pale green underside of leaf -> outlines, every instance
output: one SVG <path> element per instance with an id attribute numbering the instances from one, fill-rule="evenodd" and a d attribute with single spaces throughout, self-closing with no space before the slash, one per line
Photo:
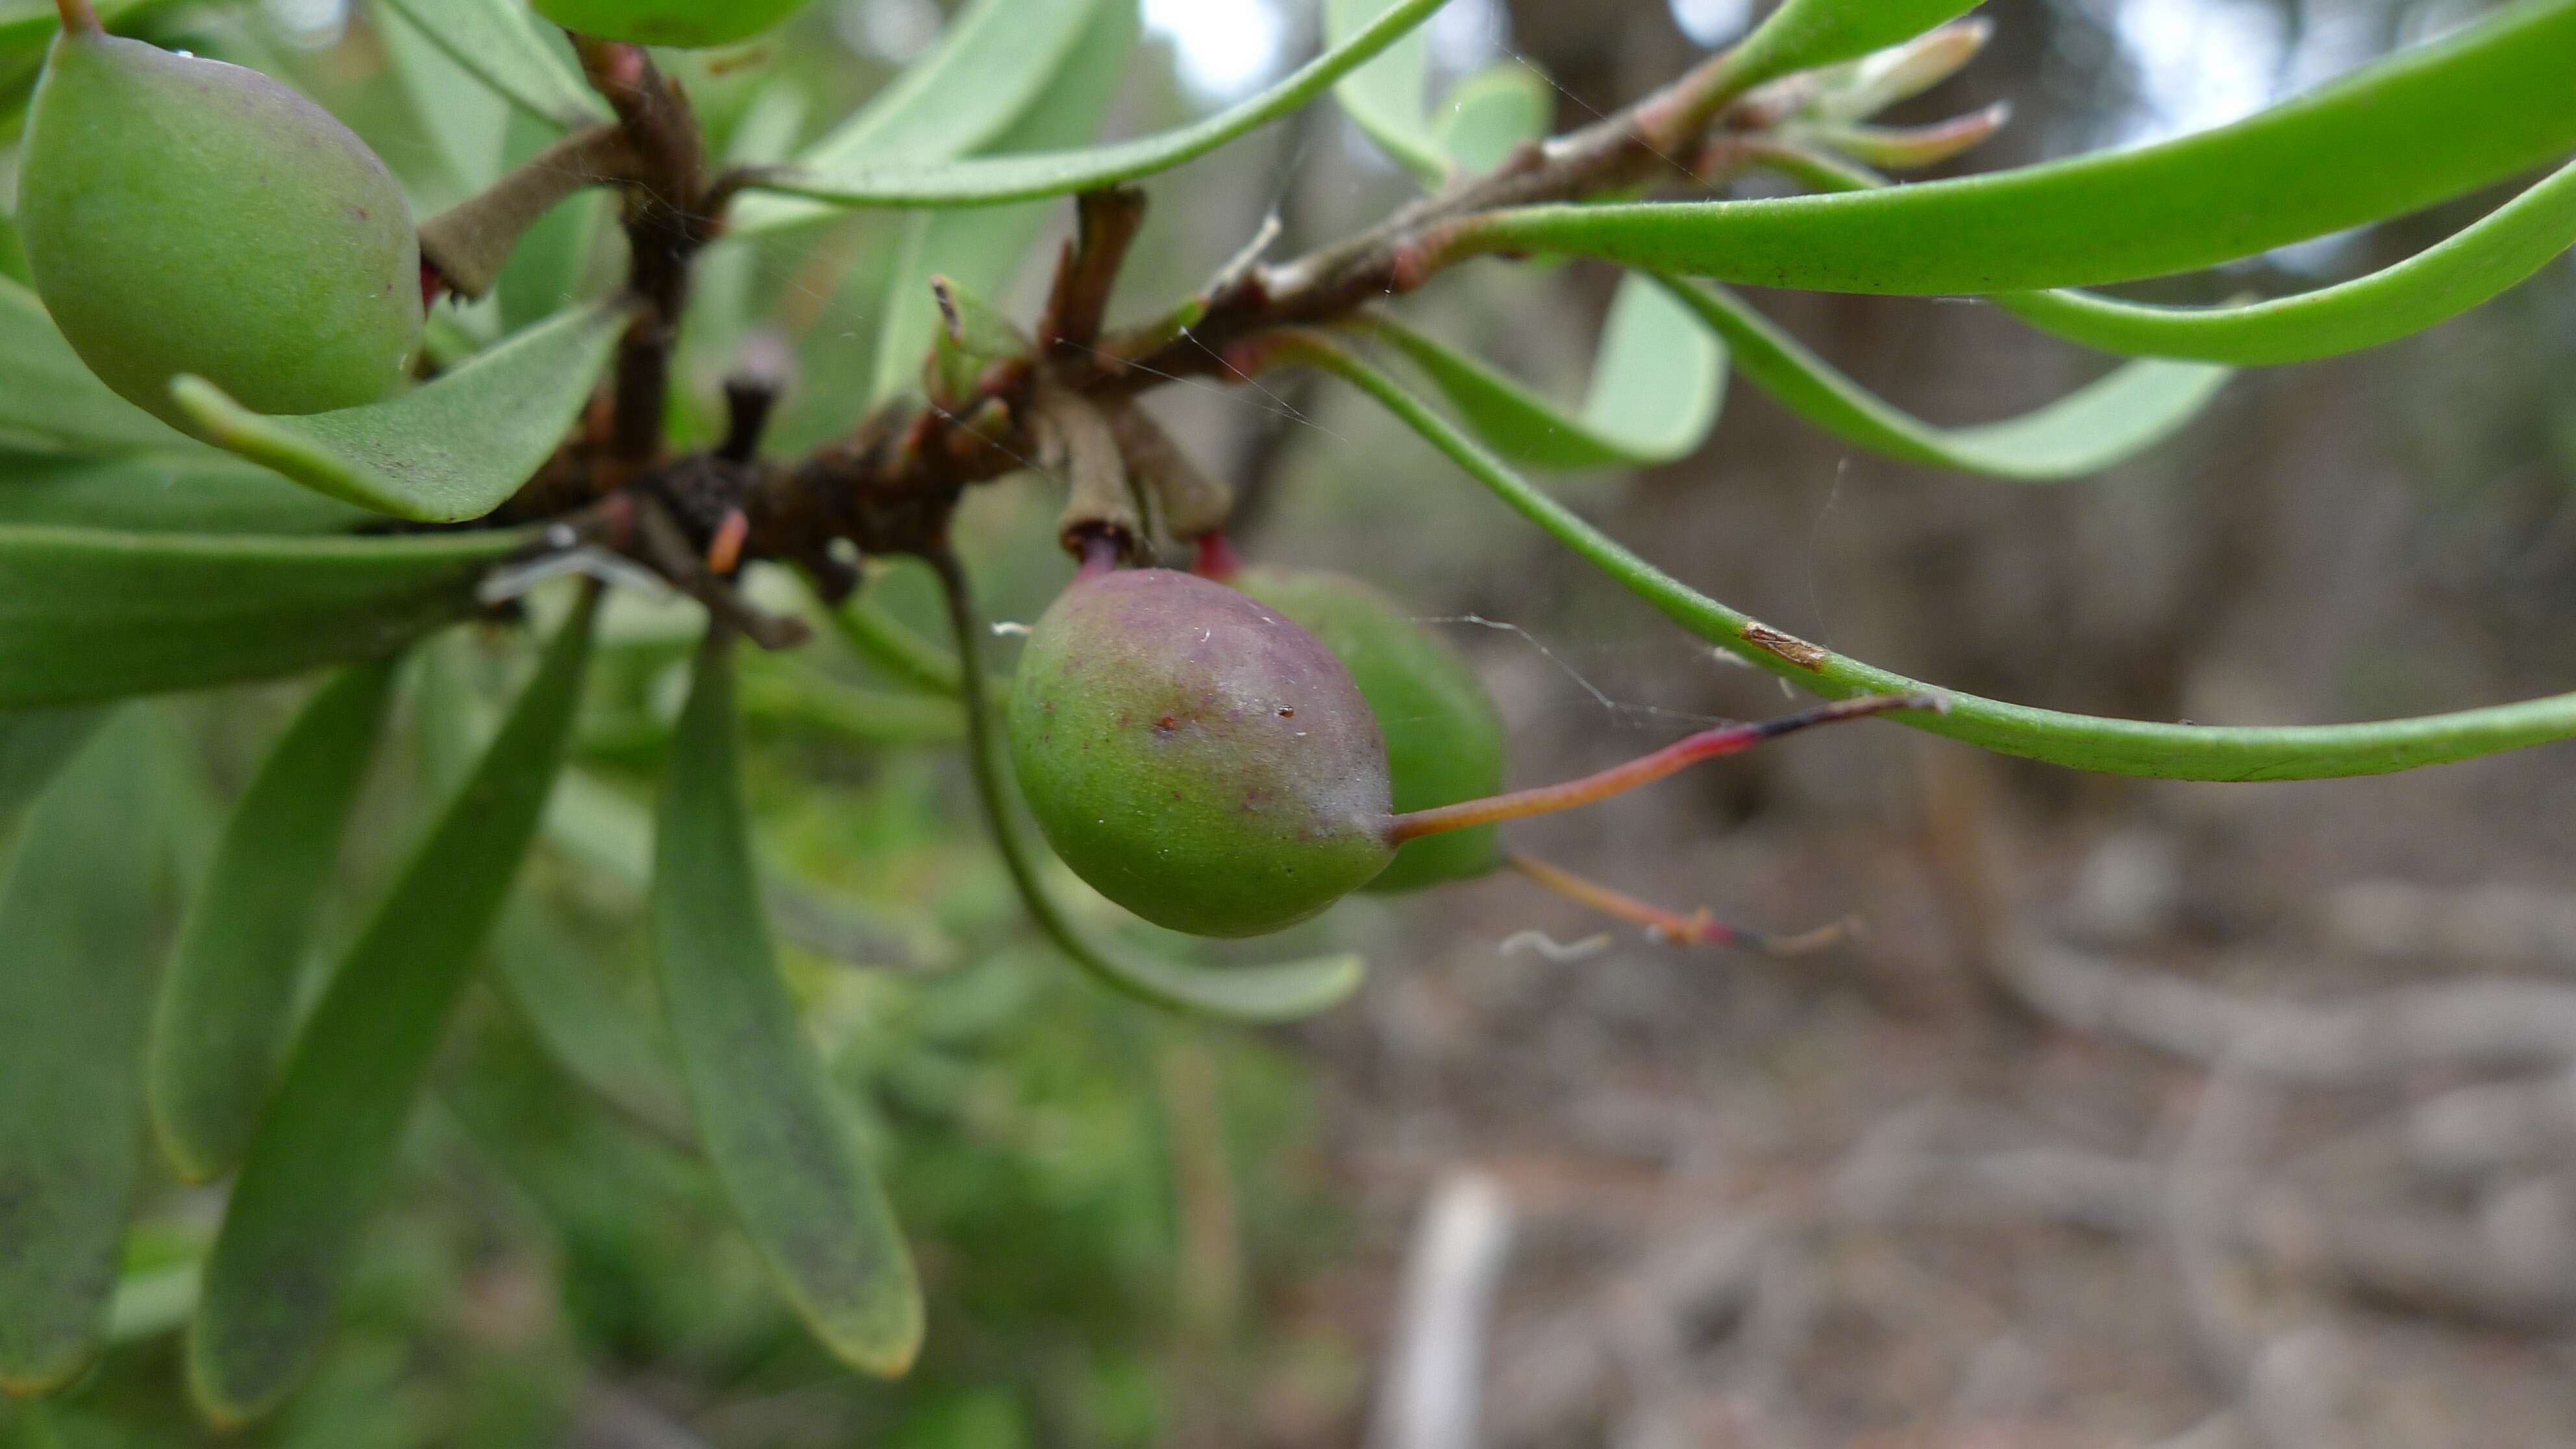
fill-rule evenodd
<path id="1" fill-rule="evenodd" d="M 0 1223 L 0 1392 L 40 1394 L 69 1382 L 91 1360 L 104 1334 L 138 1151 L 140 1087 L 136 1066 L 151 992 L 157 852 L 152 848 L 145 719 L 132 712 L 97 733 L 34 805 L 0 885 L 0 1175 L 7 1185 Z"/>
<path id="2" fill-rule="evenodd" d="M 1555 92 L 1543 75 L 1517 58 L 1491 66 L 1459 82 L 1436 106 L 1434 126 L 1441 150 L 1461 168 L 1471 173 L 1488 172 L 1503 164 L 1520 145 L 1545 137 L 1553 119 Z"/>
<path id="3" fill-rule="evenodd" d="M 1136 22 L 1135 0 L 1053 0 L 1036 6 L 1021 0 L 978 0 L 948 25 L 939 42 L 858 111 L 795 158 L 796 167 L 827 173 L 893 163 L 930 164 L 992 148 L 1033 107 L 1060 72 L 1080 71 L 1086 63 L 1075 54 L 1106 23 L 1124 25 L 1132 37 Z M 732 233 L 749 235 L 836 215 L 838 208 L 818 202 L 752 195 L 738 203 L 728 221 Z M 1114 88 L 1126 54 L 1122 46 L 1105 82 Z M 1090 126 L 1077 133 L 1041 134 L 1040 143 L 1090 134 Z"/>
<path id="4" fill-rule="evenodd" d="M 418 388 L 381 403 L 303 416 L 266 416 L 244 408 L 207 380 L 185 375 L 173 383 L 173 396 L 209 441 L 251 459 L 317 491 L 392 516 L 423 522 L 458 522 L 484 516 L 509 498 L 557 448 L 588 401 L 626 320 L 622 309 L 604 306 L 570 309 Z"/>
<path id="5" fill-rule="evenodd" d="M 355 666 L 324 684 L 275 744 L 232 815 L 207 876 L 196 889 L 157 1002 L 146 1064 L 150 1107 L 164 1153 L 188 1181 L 207 1181 L 232 1167 L 251 1138 L 283 1054 L 296 984 L 312 929 L 391 696 L 395 665 L 389 658 Z"/>
<path id="6" fill-rule="evenodd" d="M 1414 363 L 1488 445 L 1514 461 L 1537 467 L 1651 466 L 1676 460 L 1694 451 L 1713 427 L 1722 403 L 1728 353 L 1716 336 L 1644 274 L 1625 278 L 1604 325 L 1586 403 L 1578 415 L 1482 361 L 1391 320 L 1374 318 L 1352 324 L 1353 333 L 1391 343 Z"/>
<path id="7" fill-rule="evenodd" d="M 2004 294 L 1993 300 L 2032 326 L 2083 345 L 2121 354 L 2190 358 L 2246 365 L 2301 362 L 2371 348 L 2428 328 L 2475 307 L 2521 282 L 2576 243 L 2576 163 L 2551 174 L 2473 225 L 2406 260 L 2357 279 L 2296 295 L 2241 305 L 2198 307 L 2156 306 L 2067 291 Z"/>
<path id="8" fill-rule="evenodd" d="M 1344 45 L 1329 49 L 1272 87 L 1197 123 L 1134 140 L 1074 151 L 972 158 L 935 165 L 850 163 L 829 168 L 790 166 L 762 176 L 755 183 L 767 189 L 847 206 L 936 207 L 1001 204 L 1097 188 L 1173 168 L 1298 108 L 1427 18 L 1445 0 L 1404 0 Z"/>
<path id="9" fill-rule="evenodd" d="M 1333 372 L 1367 392 L 1516 511 L 1682 627 L 1765 670 L 1828 697 L 1930 690 L 1947 694 L 1954 708 L 1946 715 L 1904 713 L 1889 718 L 1993 751 L 2094 771 L 2210 781 L 2271 781 L 2385 773 L 2469 758 L 2576 736 L 2576 693 L 2439 715 L 2358 724 L 2279 727 L 2225 727 L 2124 720 L 2037 709 L 1946 690 L 1790 638 L 1676 580 L 1559 504 L 1379 371 L 1322 335 L 1312 335 L 1282 352 Z"/>
<path id="10" fill-rule="evenodd" d="M 672 745 L 658 818 L 651 920 L 665 1009 L 702 1141 L 739 1221 L 801 1318 L 836 1356 L 865 1372 L 894 1376 L 909 1367 L 921 1343 L 924 1310 L 909 1251 L 878 1181 L 778 973 L 754 877 L 740 784 L 729 650 L 718 640 L 704 651 Z"/>
<path id="11" fill-rule="evenodd" d="M 612 120 L 612 112 L 548 38 L 526 0 L 379 0 L 405 17 L 499 96 L 534 116 L 565 128 Z"/>
<path id="12" fill-rule="evenodd" d="M 1900 460 L 2026 482 L 2054 481 L 2094 472 L 2134 456 L 2176 432 L 2203 409 L 2232 374 L 2227 367 L 2203 363 L 2149 360 L 2130 363 L 2065 398 L 2017 418 L 1986 425 L 1942 429 L 1915 419 L 1874 396 L 1723 287 L 1675 281 L 1669 291 L 1728 340 L 1739 372 L 1799 416 L 1851 443 Z"/>
<path id="13" fill-rule="evenodd" d="M 1426 37 L 1417 29 L 1396 39 L 1373 59 L 1342 78 L 1333 89 L 1337 104 L 1386 156 L 1427 187 L 1435 187 L 1447 178 L 1452 165 L 1426 115 L 1430 55 Z M 1324 37 L 1327 47 L 1345 44 L 1390 8 L 1397 0 L 1324 0 Z"/>
<path id="14" fill-rule="evenodd" d="M 362 1230 L 385 1188 L 405 1124 L 440 1039 L 535 832 L 579 704 L 595 595 L 585 594 L 470 777 L 447 803 L 340 964 L 293 1049 L 277 1091 L 247 1153 L 206 1271 L 202 1306 L 188 1338 L 189 1381 L 199 1404 L 219 1425 L 238 1425 L 273 1408 L 308 1370 L 328 1325 Z"/>
<path id="15" fill-rule="evenodd" d="M 1787 0 L 1727 55 L 1724 68 L 1730 94 L 1794 72 L 1850 61 L 1917 36 L 1976 7 L 1980 0 Z"/>
<path id="16" fill-rule="evenodd" d="M 1016 273 L 1052 211 L 1046 202 L 1008 207 L 942 211 L 909 218 L 897 258 L 888 276 L 884 318 L 877 335 L 871 403 L 919 388 L 923 363 L 940 333 L 940 315 L 928 283 L 933 274 L 947 276 L 975 295 L 998 292 Z M 992 144 L 1006 152 L 1096 134 L 1114 103 L 1140 26 L 1133 0 L 1112 0 L 1100 7 L 1045 88 Z"/>
<path id="17" fill-rule="evenodd" d="M 106 715 L 98 708 L 65 708 L 0 712 L 0 839 L 4 837 L 17 812 L 36 797 L 81 747 Z"/>
<path id="18" fill-rule="evenodd" d="M 968 702 L 969 760 L 987 823 L 1031 917 L 1064 954 L 1102 986 L 1173 1011 L 1219 1019 L 1258 1023 L 1296 1020 L 1327 1010 L 1357 991 L 1366 973 L 1364 959 L 1351 953 L 1262 964 L 1213 967 L 1180 961 L 1094 938 L 1053 895 L 1043 874 L 1048 852 L 1019 812 L 996 705 L 988 696 Z M 952 600 L 959 650 L 957 679 L 982 675 L 980 621 L 969 618 L 963 600 Z"/>
<path id="19" fill-rule="evenodd" d="M 244 533 L 282 536 L 342 532 L 373 519 L 374 514 L 290 482 L 264 466 L 175 439 L 171 450 L 99 456 L 0 454 L 0 525 L 38 524 L 158 533 Z"/>
<path id="20" fill-rule="evenodd" d="M 72 704 L 278 676 L 325 665 L 382 657 L 474 608 L 473 586 L 486 567 L 527 545 L 525 533 L 496 531 L 405 538 L 295 539 L 148 534 L 33 526 L 0 528 L 0 710 Z"/>
<path id="21" fill-rule="evenodd" d="M 2576 105 L 2567 104 L 2568 76 L 2576 73 L 2576 0 L 2524 0 L 2452 35 L 2393 57 L 2241 122 L 2158 144 L 1976 176 L 1851 193 L 1737 201 L 1529 207 L 1470 223 L 1469 249 L 1592 255 L 1640 268 L 1759 285 L 1876 293 L 1973 294 L 2103 284 L 2202 268 L 2430 205 L 2559 158 L 2576 145 Z"/>
<path id="22" fill-rule="evenodd" d="M 0 277 L 0 436 L 20 446 L 41 446 L 76 452 L 120 451 L 130 449 L 195 450 L 192 440 L 114 393 L 91 374 L 59 332 L 36 293 L 14 281 Z"/>

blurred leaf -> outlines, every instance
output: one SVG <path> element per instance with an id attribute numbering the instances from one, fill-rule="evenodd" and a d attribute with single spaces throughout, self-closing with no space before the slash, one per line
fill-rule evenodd
<path id="1" fill-rule="evenodd" d="M 667 1031 L 657 1018 L 618 998 L 602 975 L 602 963 L 569 937 L 536 904 L 523 898 L 504 911 L 491 946 L 499 987 L 555 1061 L 585 1088 L 666 1139 L 687 1142 L 691 1129 Z"/>
<path id="2" fill-rule="evenodd" d="M 1606 319 L 1586 402 L 1579 417 L 1499 370 L 1398 323 L 1372 318 L 1354 327 L 1390 342 L 1414 362 L 1486 442 L 1505 456 L 1532 466 L 1567 468 L 1668 463 L 1695 451 L 1713 426 L 1722 403 L 1727 355 L 1716 335 L 1647 276 L 1626 277 Z"/>
<path id="3" fill-rule="evenodd" d="M 495 93 L 535 117 L 566 128 L 615 119 L 609 109 L 547 35 L 534 13 L 520 0 L 380 0 L 408 20 Z"/>
<path id="4" fill-rule="evenodd" d="M 950 210 L 907 218 L 901 249 L 888 277 L 883 322 L 878 331 L 871 404 L 919 387 L 922 367 L 942 329 L 940 315 L 927 281 L 935 272 L 976 293 L 994 294 L 1010 283 L 1052 213 L 1052 203 L 1040 202 L 1008 207 Z M 1115 0 L 1099 9 L 1050 82 L 1015 123 L 993 139 L 994 150 L 1013 152 L 1095 136 L 1115 102 L 1139 28 L 1134 0 Z"/>
<path id="5" fill-rule="evenodd" d="M 1894 458 L 2019 481 L 2052 481 L 2098 471 L 2152 447 L 2196 416 L 2231 376 L 2231 369 L 2213 364 L 2148 360 L 2130 363 L 2055 403 L 2001 423 L 1941 429 L 1911 417 L 1868 392 L 1731 293 L 1713 285 L 1673 281 L 1668 290 L 1728 340 L 1740 373 L 1806 420 L 1854 444 Z"/>
<path id="6" fill-rule="evenodd" d="M 1441 150 L 1467 172 L 1480 173 L 1498 168 L 1520 146 L 1545 138 L 1553 122 L 1555 91 L 1545 77 L 1524 60 L 1511 59 L 1486 68 L 1457 83 L 1436 107 L 1436 132 Z"/>
<path id="7" fill-rule="evenodd" d="M 738 1219 L 797 1312 L 833 1354 L 861 1370 L 888 1376 L 903 1373 L 917 1353 L 924 1325 L 920 1290 L 902 1233 L 779 977 L 752 868 L 739 776 L 730 654 L 725 639 L 714 635 L 700 658 L 694 686 L 676 733 L 658 814 L 652 918 L 664 1003 L 702 1140 Z"/>
<path id="8" fill-rule="evenodd" d="M 999 141 L 1037 100 L 1090 34 L 1096 34 L 1112 17 L 1133 33 L 1136 0 L 1053 0 L 1037 6 L 1010 0 L 976 0 L 948 24 L 937 45 L 909 65 L 866 105 L 796 157 L 795 167 L 827 173 L 890 162 L 930 163 L 970 154 Z M 729 220 L 734 234 L 747 235 L 830 216 L 833 208 L 809 202 L 755 196 L 742 199 Z M 1036 137 L 1036 144 L 1062 143 L 1065 134 Z"/>
<path id="9" fill-rule="evenodd" d="M 472 589 L 483 570 L 529 542 L 523 532 L 486 531 L 397 538 L 295 539 L 144 534 L 50 527 L 0 526 L 0 709 L 87 702 L 284 675 L 323 665 L 380 657 L 476 607 Z"/>
<path id="10" fill-rule="evenodd" d="M 594 242 L 613 199 L 606 188 L 589 187 L 558 204 L 523 233 L 503 265 L 496 289 L 503 333 L 517 334 L 574 304 Z M 514 108 L 504 129 L 503 160 L 509 167 L 524 163 L 557 138 L 552 127 Z"/>
<path id="11" fill-rule="evenodd" d="M 2101 284 L 2201 268 L 2427 206 L 2563 156 L 2576 142 L 2576 107 L 2566 104 L 2567 76 L 2576 73 L 2576 0 L 2523 0 L 2443 38 L 2385 60 L 2242 121 L 2170 141 L 1970 177 L 1841 194 L 1735 201 L 1525 207 L 1460 224 L 1456 248 L 1593 255 L 1638 268 L 1770 286 L 1879 293 L 1968 294 Z"/>
<path id="12" fill-rule="evenodd" d="M 860 744 L 925 744 L 953 742 L 963 737 L 963 716 L 952 702 L 919 694 L 874 690 L 842 681 L 791 655 L 776 655 L 747 666 L 740 686 L 742 711 L 747 720 L 816 730 Z"/>
<path id="13" fill-rule="evenodd" d="M 621 306 L 570 309 L 420 387 L 383 402 L 304 416 L 269 416 L 250 411 L 202 378 L 184 375 L 173 383 L 173 396 L 209 440 L 318 491 L 393 516 L 430 523 L 477 519 L 506 501 L 558 447 L 588 402 L 627 319 Z"/>
<path id="14" fill-rule="evenodd" d="M 22 287 L 32 286 L 32 278 L 18 230 L 12 217 L 4 211 L 0 211 L 0 278 L 13 282 Z"/>
<path id="15" fill-rule="evenodd" d="M 1181 961 L 1094 940 L 1051 893 L 1042 873 L 1047 854 L 1019 813 L 995 702 L 985 695 L 962 693 L 969 736 L 969 760 L 986 821 L 1028 913 L 1057 948 L 1103 986 L 1171 1010 L 1222 1019 L 1258 1022 L 1293 1021 L 1328 1009 L 1348 997 L 1362 983 L 1366 963 L 1357 955 L 1345 954 L 1266 964 L 1211 967 Z M 988 630 L 974 615 L 963 577 L 952 562 L 944 580 L 963 679 L 984 674 L 980 642 Z"/>
<path id="16" fill-rule="evenodd" d="M 2525 279 L 2576 243 L 2576 163 L 2570 163 L 2455 235 L 2401 262 L 2360 278 L 2290 297 L 2220 307 L 2166 307 L 2066 291 L 2001 295 L 1996 302 L 2035 327 L 2084 345 L 2121 354 L 2192 358 L 2239 364 L 2277 364 L 2310 360 L 2370 348 L 2436 325 L 2485 302 Z"/>
<path id="17" fill-rule="evenodd" d="M 1401 0 L 1375 23 L 1247 100 L 1198 122 L 1151 136 L 1081 150 L 971 158 L 938 164 L 885 163 L 854 157 L 828 165 L 798 164 L 761 177 L 758 186 L 846 206 L 980 206 L 1088 190 L 1168 170 L 1305 105 L 1339 79 L 1427 19 L 1445 0 Z"/>
<path id="18" fill-rule="evenodd" d="M 388 705 L 396 666 L 391 658 L 351 667 L 322 686 L 278 740 L 234 811 L 209 871 L 193 897 L 158 999 L 146 1061 L 149 1102 L 165 1155 L 189 1181 L 207 1181 L 234 1166 L 257 1126 L 289 1034 L 294 994 L 309 938 Z"/>
<path id="19" fill-rule="evenodd" d="M 1721 59 L 1726 92 L 1734 93 L 1790 73 L 1848 62 L 1921 35 L 1975 7 L 1981 0 L 1787 0 Z"/>
<path id="20" fill-rule="evenodd" d="M 128 712 L 101 729 L 34 805 L 0 889 L 0 1184 L 0 1389 L 18 1395 L 47 1392 L 71 1380 L 96 1352 L 105 1329 L 137 1156 L 140 1109 L 139 1052 L 151 989 L 159 875 L 144 762 L 151 730 L 140 712 Z"/>
<path id="21" fill-rule="evenodd" d="M 458 187 L 458 198 L 480 192 L 495 181 L 501 173 L 504 131 L 519 112 L 502 102 L 495 92 L 397 5 L 388 4 L 377 11 L 378 29 L 391 61 L 391 69 Z"/>
<path id="22" fill-rule="evenodd" d="M 157 533 L 242 533 L 294 535 L 341 532 L 373 519 L 374 515 L 290 482 L 268 468 L 209 449 L 189 447 L 184 451 L 137 452 L 103 457 L 0 454 L 0 524 L 44 524 Z"/>
<path id="23" fill-rule="evenodd" d="M 106 715 L 95 708 L 63 708 L 0 713 L 0 840 L 17 811 L 36 797 L 87 740 Z"/>
<path id="24" fill-rule="evenodd" d="M 1417 30 L 1400 36 L 1370 61 L 1345 75 L 1335 86 L 1335 96 L 1343 111 L 1389 158 L 1427 187 L 1436 187 L 1450 175 L 1450 158 L 1425 117 L 1430 58 L 1426 38 Z M 1328 47 L 1346 44 L 1400 0 L 1324 0 L 1324 35 Z"/>
<path id="25" fill-rule="evenodd" d="M 2307 779 L 2388 773 L 2576 737 L 2576 693 L 2447 714 L 2359 724 L 2279 727 L 2232 727 L 2125 720 L 2038 709 L 1942 689 L 1791 638 L 1667 575 L 1553 499 L 1371 365 L 1322 333 L 1282 336 L 1279 356 L 1324 368 L 1367 393 L 1512 508 L 1619 584 L 1698 637 L 1771 673 L 1833 699 L 1869 693 L 1940 692 L 1953 703 L 1949 714 L 1894 713 L 1892 720 L 1994 751 L 2087 770 L 2163 778 L 2230 781 Z"/>
<path id="26" fill-rule="evenodd" d="M 194 445 L 182 434 L 114 393 L 90 373 L 55 327 L 35 293 L 13 281 L 0 278 L 0 440 L 13 438 L 72 451 L 111 451 L 136 448 L 185 449 Z"/>
<path id="27" fill-rule="evenodd" d="M 238 1425 L 273 1408 L 308 1370 L 328 1325 L 365 1223 L 383 1194 L 413 1099 L 536 829 L 578 707 L 597 591 L 585 590 L 582 604 L 560 630 L 474 773 L 450 799 L 343 959 L 296 1044 L 236 1182 L 205 1279 L 203 1304 L 189 1336 L 189 1378 L 200 1406 L 220 1425 Z"/>

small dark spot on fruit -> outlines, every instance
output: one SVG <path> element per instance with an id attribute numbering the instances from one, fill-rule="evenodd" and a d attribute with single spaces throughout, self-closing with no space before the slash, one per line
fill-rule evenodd
<path id="1" fill-rule="evenodd" d="M 1158 734 L 1167 736 L 1177 731 L 1179 722 L 1174 714 L 1166 713 L 1157 720 L 1155 728 Z"/>

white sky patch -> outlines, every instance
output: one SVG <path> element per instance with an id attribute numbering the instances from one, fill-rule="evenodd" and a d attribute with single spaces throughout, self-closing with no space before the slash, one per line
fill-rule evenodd
<path id="1" fill-rule="evenodd" d="M 2248 116 L 2273 100 L 2284 77 L 2284 23 L 2280 12 L 2260 0 L 2129 0 L 2115 10 L 2114 31 L 2138 78 L 2139 106 L 2123 125 L 2115 141 L 2129 145 L 2200 131 Z"/>
<path id="2" fill-rule="evenodd" d="M 1750 24 L 1753 0 L 1669 0 L 1669 9 L 1677 27 L 1693 42 L 1704 47 L 1713 47 L 1744 32 Z"/>
<path id="3" fill-rule="evenodd" d="M 1146 30 L 1172 43 L 1182 77 L 1195 91 L 1222 102 L 1235 100 L 1255 90 L 1283 70 L 1290 37 L 1290 20 L 1276 0 L 1144 0 L 1143 17 Z"/>
<path id="4" fill-rule="evenodd" d="M 261 7 L 264 18 L 284 37 L 295 45 L 318 48 L 337 43 L 345 31 L 349 16 L 349 0 L 262 0 Z"/>
<path id="5" fill-rule="evenodd" d="M 1509 27 L 1506 13 L 1498 0 L 1451 0 L 1432 16 L 1423 29 L 1434 65 L 1453 74 L 1471 72 L 1502 58 L 1509 44 Z"/>
<path id="6" fill-rule="evenodd" d="M 835 29 L 851 48 L 898 64 L 911 60 L 927 49 L 938 35 L 942 25 L 942 14 L 933 0 L 845 0 L 832 14 Z"/>

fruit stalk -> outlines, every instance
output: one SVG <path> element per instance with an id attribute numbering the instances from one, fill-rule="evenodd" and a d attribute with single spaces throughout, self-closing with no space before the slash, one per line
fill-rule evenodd
<path id="1" fill-rule="evenodd" d="M 1762 721 L 1704 731 L 1632 761 L 1571 781 L 1392 816 L 1387 838 L 1397 844 L 1437 833 L 1580 808 L 1656 781 L 1699 762 L 1740 753 L 1766 741 L 1810 727 L 1900 710 L 1947 711 L 1947 700 L 1937 694 L 1865 695 Z"/>
<path id="2" fill-rule="evenodd" d="M 1662 940 L 1686 945 L 1740 945 L 1781 957 L 1810 954 L 1834 944 L 1850 934 L 1849 922 L 1837 922 L 1795 935 L 1776 936 L 1723 924 L 1704 908 L 1687 915 L 1649 903 L 1526 854 L 1511 851 L 1506 857 L 1507 865 L 1544 888 L 1611 917 L 1640 925 Z"/>

